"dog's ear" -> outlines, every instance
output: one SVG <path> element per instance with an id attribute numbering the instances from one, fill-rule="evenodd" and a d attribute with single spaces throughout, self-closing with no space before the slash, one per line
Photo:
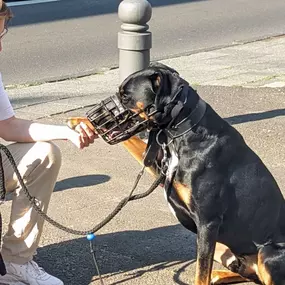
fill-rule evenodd
<path id="1" fill-rule="evenodd" d="M 149 77 L 150 80 L 152 84 L 153 91 L 156 95 L 159 91 L 161 86 L 162 76 L 160 72 L 154 71 L 154 73 L 152 73 Z"/>
<path id="2" fill-rule="evenodd" d="M 168 66 L 158 62 L 153 62 L 149 65 L 151 68 L 155 68 L 163 70 L 167 70 L 171 72 L 173 74 L 179 75 L 179 73 L 174 69 Z"/>
<path id="3" fill-rule="evenodd" d="M 171 112 L 176 104 L 176 95 L 180 92 L 183 85 L 185 83 L 179 75 L 168 68 L 155 68 L 158 72 L 158 76 L 152 78 L 153 83 L 156 87 L 156 94 L 154 102 L 155 108 L 159 111 L 154 117 L 157 124 L 162 125 L 167 125 L 171 119 Z"/>
<path id="4" fill-rule="evenodd" d="M 153 89 L 155 94 L 166 95 L 167 95 L 171 98 L 172 98 L 177 89 L 179 84 L 180 84 L 181 79 L 178 72 L 172 68 L 168 66 L 161 63 L 156 62 L 152 62 L 149 67 L 148 71 L 151 73 L 149 77 L 152 83 Z M 165 88 L 166 90 L 161 90 Z"/>

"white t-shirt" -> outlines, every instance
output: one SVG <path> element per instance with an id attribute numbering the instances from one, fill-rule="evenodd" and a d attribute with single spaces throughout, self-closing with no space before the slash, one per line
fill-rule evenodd
<path id="1" fill-rule="evenodd" d="M 14 116 L 14 111 L 12 107 L 7 94 L 5 90 L 3 85 L 1 73 L 0 74 L 0 121 L 3 120 L 10 118 L 13 116 Z"/>

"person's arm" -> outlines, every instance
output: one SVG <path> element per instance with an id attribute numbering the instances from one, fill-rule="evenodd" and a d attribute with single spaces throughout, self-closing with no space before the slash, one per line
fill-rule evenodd
<path id="1" fill-rule="evenodd" d="M 8 118 L 10 119 L 0 121 L 0 137 L 7 141 L 22 142 L 50 141 L 55 140 L 69 140 L 75 144 L 80 149 L 85 147 L 94 142 L 94 140 L 98 136 L 89 128 L 84 124 L 77 126 L 76 131 L 71 130 L 66 126 L 49 125 L 21 119 L 14 117 Z"/>

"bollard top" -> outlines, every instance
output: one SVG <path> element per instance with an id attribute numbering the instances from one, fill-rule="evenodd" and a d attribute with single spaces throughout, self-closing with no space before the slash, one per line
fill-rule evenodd
<path id="1" fill-rule="evenodd" d="M 152 11 L 152 9 L 150 4 L 148 1 L 144 0 L 125 0 L 120 3 L 118 11 L 118 15 L 120 19 L 123 23 L 122 27 L 124 30 L 124 27 L 131 25 L 145 26 L 146 29 L 148 29 L 148 25 L 145 24 L 151 19 Z"/>

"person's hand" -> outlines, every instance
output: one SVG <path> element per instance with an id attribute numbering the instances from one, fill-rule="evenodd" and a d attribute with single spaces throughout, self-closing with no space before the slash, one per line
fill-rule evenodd
<path id="1" fill-rule="evenodd" d="M 87 147 L 94 142 L 95 139 L 98 138 L 98 135 L 91 129 L 85 124 L 82 121 L 80 124 L 76 126 L 75 130 L 71 130 L 70 128 L 70 134 L 68 138 L 72 143 L 80 149 Z"/>

